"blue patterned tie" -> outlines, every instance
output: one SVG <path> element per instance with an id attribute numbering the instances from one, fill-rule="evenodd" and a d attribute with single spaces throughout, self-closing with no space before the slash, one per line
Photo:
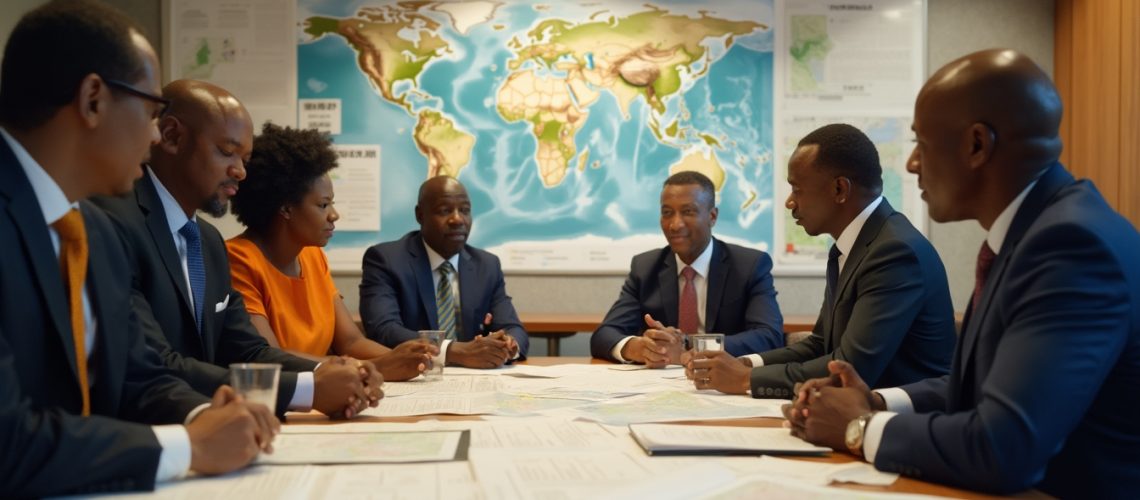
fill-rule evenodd
<path id="1" fill-rule="evenodd" d="M 193 299 L 197 328 L 200 335 L 202 331 L 203 307 L 206 280 L 199 228 L 194 220 L 189 220 L 178 232 L 187 240 L 187 270 Z"/>
<path id="2" fill-rule="evenodd" d="M 438 325 L 439 329 L 447 332 L 447 339 L 454 340 L 456 337 L 456 303 L 454 299 L 452 288 L 451 279 L 454 273 L 454 268 L 449 261 L 445 261 L 438 267 L 440 278 L 436 292 Z"/>

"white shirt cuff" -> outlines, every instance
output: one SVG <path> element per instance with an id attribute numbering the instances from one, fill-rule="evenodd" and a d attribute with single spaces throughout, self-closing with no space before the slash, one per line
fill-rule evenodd
<path id="1" fill-rule="evenodd" d="M 188 425 L 190 423 L 204 410 L 210 407 L 211 403 L 203 403 L 189 412 L 187 416 L 184 420 L 184 425 Z"/>
<path id="2" fill-rule="evenodd" d="M 433 363 L 438 363 L 438 366 L 446 366 L 447 352 L 448 349 L 453 340 L 443 340 L 440 347 L 439 355 L 433 358 Z"/>
<path id="3" fill-rule="evenodd" d="M 295 390 L 289 404 L 288 409 L 294 411 L 306 412 L 311 410 L 313 405 L 315 380 L 314 382 L 314 372 L 302 372 L 297 374 L 297 378 Z"/>
<path id="4" fill-rule="evenodd" d="M 878 393 L 883 398 L 887 410 L 896 413 L 914 413 L 913 404 L 908 394 L 901 388 L 894 387 L 892 388 L 879 389 L 872 392 Z"/>
<path id="5" fill-rule="evenodd" d="M 764 362 L 762 357 L 758 354 L 749 354 L 741 357 L 750 360 L 753 368 L 760 367 L 764 366 Z"/>
<path id="6" fill-rule="evenodd" d="M 184 477 L 189 471 L 192 459 L 190 437 L 184 426 L 180 425 L 160 425 L 151 427 L 161 448 L 155 481 L 159 483 Z M 197 408 L 193 414 L 204 407 L 208 407 L 208 403 Z"/>
<path id="7" fill-rule="evenodd" d="M 867 424 L 865 431 L 864 429 L 863 448 L 864 457 L 868 463 L 874 464 L 878 449 L 881 443 L 883 433 L 887 422 L 898 414 L 888 411 L 884 411 L 875 413 Z"/>
<path id="8" fill-rule="evenodd" d="M 621 356 L 621 352 L 624 347 L 628 342 L 632 340 L 633 336 L 627 336 L 619 341 L 611 351 L 611 355 L 619 362 L 627 364 L 632 362 L 625 359 Z"/>

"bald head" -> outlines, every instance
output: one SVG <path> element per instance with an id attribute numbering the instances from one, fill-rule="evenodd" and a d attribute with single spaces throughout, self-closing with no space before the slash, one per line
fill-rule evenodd
<path id="1" fill-rule="evenodd" d="M 228 207 L 228 200 L 237 192 L 239 183 L 245 176 L 244 164 L 252 152 L 253 128 L 251 117 L 239 100 L 225 89 L 207 82 L 192 80 L 176 80 L 163 88 L 163 96 L 171 101 L 167 114 L 159 123 L 161 141 L 152 148 L 150 164 L 162 184 L 176 199 L 189 216 L 200 209 L 216 217 L 223 216 Z"/>
<path id="2" fill-rule="evenodd" d="M 459 252 L 465 244 L 472 224 L 471 205 L 466 189 L 457 179 L 446 176 L 438 176 L 427 180 L 420 186 L 418 203 L 415 209 L 416 220 L 420 225 L 422 237 L 427 245 L 445 259 L 449 258 Z"/>
<path id="3" fill-rule="evenodd" d="M 1033 168 L 1057 161 L 1062 147 L 1059 132 L 1062 113 L 1061 100 L 1049 76 L 1025 55 L 1011 49 L 990 49 L 969 54 L 942 67 L 927 82 L 919 94 L 916 106 L 916 114 L 928 110 L 927 116 L 940 115 L 947 124 L 958 127 L 967 127 L 972 124 L 981 124 L 989 128 L 995 143 L 994 156 Z"/>

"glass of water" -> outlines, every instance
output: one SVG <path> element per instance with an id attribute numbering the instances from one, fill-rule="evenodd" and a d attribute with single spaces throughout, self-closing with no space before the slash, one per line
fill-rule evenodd
<path id="1" fill-rule="evenodd" d="M 707 333 L 705 334 L 696 334 L 690 335 L 691 344 L 693 347 L 694 352 L 711 351 L 724 351 L 725 335 L 718 333 Z"/>
<path id="2" fill-rule="evenodd" d="M 444 366 L 442 361 L 443 357 L 442 342 L 446 336 L 446 332 L 441 330 L 418 330 L 419 339 L 424 342 L 439 348 L 440 354 L 430 360 L 429 365 L 423 373 L 425 381 L 441 380 Z"/>
<path id="3" fill-rule="evenodd" d="M 269 363 L 235 363 L 230 365 L 230 379 L 231 385 L 235 391 L 249 402 L 265 404 L 271 412 L 276 412 L 276 405 L 280 374 L 282 365 Z"/>

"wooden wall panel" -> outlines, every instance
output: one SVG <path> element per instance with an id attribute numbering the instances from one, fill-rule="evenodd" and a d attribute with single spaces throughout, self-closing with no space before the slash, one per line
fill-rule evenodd
<path id="1" fill-rule="evenodd" d="M 1086 177 L 1093 180 L 1109 202 L 1135 225 L 1140 226 L 1140 141 L 1140 41 L 1136 33 L 1140 28 L 1140 6 L 1135 0 L 1058 0 L 1055 9 L 1055 79 L 1065 107 L 1061 133 L 1066 148 L 1061 159 L 1077 177 Z"/>

